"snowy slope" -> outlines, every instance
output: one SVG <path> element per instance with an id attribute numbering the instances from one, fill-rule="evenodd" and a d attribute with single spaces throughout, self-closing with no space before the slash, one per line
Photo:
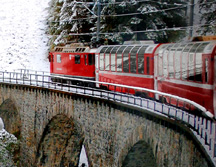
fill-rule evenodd
<path id="1" fill-rule="evenodd" d="M 49 14 L 47 9 L 49 0 L 1 0 L 0 11 L 0 70 L 8 70 L 8 71 L 13 69 L 24 68 L 36 70 L 42 70 L 49 71 L 49 63 L 47 58 L 48 50 L 47 41 L 48 43 L 48 37 L 45 33 L 46 29 L 46 16 Z"/>
<path id="2" fill-rule="evenodd" d="M 11 71 L 14 69 L 19 69 L 23 68 L 35 70 L 45 71 L 49 71 L 49 63 L 47 58 L 48 54 L 48 35 L 46 35 L 46 26 L 48 12 L 47 8 L 50 0 L 1 0 L 0 11 L 0 71 L 4 70 Z M 82 150 L 79 164 L 85 163 L 87 166 L 87 159 L 85 151 L 83 146 Z M 3 128 L 1 122 L 0 135 L 0 145 L 2 146 L 1 136 L 7 134 L 10 136 Z M 5 163 L 12 163 L 7 154 L 4 151 L 3 155 L 9 160 Z M 0 166 L 4 166 L 3 162 L 0 162 Z M 2 147 L 1 146 L 0 150 L 2 150 L 6 148 Z M 0 151 L 0 156 L 2 152 Z"/>

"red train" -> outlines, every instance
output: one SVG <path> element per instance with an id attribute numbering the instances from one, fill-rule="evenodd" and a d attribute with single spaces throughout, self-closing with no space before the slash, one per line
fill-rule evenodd
<path id="1" fill-rule="evenodd" d="M 216 115 L 216 41 L 214 36 L 213 40 L 179 43 L 162 44 L 146 43 L 135 44 L 115 45 L 108 45 L 102 46 L 96 49 L 91 49 L 82 45 L 73 45 L 61 47 L 57 47 L 49 54 L 51 74 L 81 78 L 105 82 L 141 87 L 156 90 L 185 98 L 193 101 L 203 106 L 214 115 Z M 155 98 L 153 94 L 149 94 L 144 92 L 130 92 L 140 96 Z M 168 101 L 170 99 L 159 99 Z M 103 89 L 107 85 L 102 85 Z M 109 89 L 113 89 L 110 86 Z M 128 90 L 122 90 L 127 92 Z"/>
<path id="2" fill-rule="evenodd" d="M 64 46 L 58 46 L 56 47 L 49 53 L 50 69 L 51 74 L 56 75 L 62 76 L 71 77 L 71 76 L 75 78 L 84 79 L 95 80 L 95 53 L 96 49 L 91 49 L 87 47 L 80 43 L 75 43 L 70 45 Z"/>

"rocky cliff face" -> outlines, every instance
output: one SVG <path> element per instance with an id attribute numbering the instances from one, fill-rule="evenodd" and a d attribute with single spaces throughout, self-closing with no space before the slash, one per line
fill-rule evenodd
<path id="1" fill-rule="evenodd" d="M 0 166 L 3 167 L 16 167 L 19 163 L 17 156 L 17 152 L 19 149 L 19 147 L 17 139 L 13 134 L 8 133 L 5 129 L 1 128 L 0 131 Z M 2 122 L 1 122 L 1 126 L 2 124 L 3 126 Z M 1 120 L 1 117 L 0 119 Z"/>

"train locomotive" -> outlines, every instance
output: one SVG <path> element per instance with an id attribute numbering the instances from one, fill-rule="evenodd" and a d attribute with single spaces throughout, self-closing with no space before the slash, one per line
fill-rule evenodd
<path id="1" fill-rule="evenodd" d="M 155 44 L 151 42 L 142 41 L 136 44 L 110 45 L 105 45 L 95 49 L 91 49 L 81 44 L 75 44 L 64 46 L 57 46 L 49 53 L 50 67 L 51 74 L 55 76 L 64 76 L 76 78 L 80 78 L 110 83 L 146 88 L 174 95 L 188 99 L 197 103 L 206 108 L 215 118 L 216 112 L 216 41 L 214 36 L 213 40 L 195 41 L 180 43 L 165 43 Z M 167 101 L 170 99 L 159 99 L 150 93 L 142 92 L 129 92 L 136 95 L 148 98 L 152 98 L 163 101 Z M 100 87 L 112 90 L 104 85 L 100 85 Z M 127 92 L 126 88 L 123 92 Z"/>

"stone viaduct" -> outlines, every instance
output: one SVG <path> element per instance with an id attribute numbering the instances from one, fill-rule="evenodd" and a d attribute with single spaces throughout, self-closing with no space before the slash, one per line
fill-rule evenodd
<path id="1" fill-rule="evenodd" d="M 98 98 L 94 98 L 90 97 L 42 88 L 38 88 L 29 86 L 14 85 L 0 83 L 0 116 L 4 120 L 6 130 L 16 135 L 20 141 L 19 159 L 20 165 L 30 167 L 34 166 L 53 167 L 78 166 L 79 155 L 83 144 L 85 145 L 90 167 L 117 167 L 126 166 L 124 161 L 132 148 L 138 143 L 143 143 L 140 151 L 147 154 L 143 158 L 148 166 L 169 167 L 204 167 L 213 166 L 196 140 L 186 127 L 173 120 L 165 119 L 159 116 L 152 115 L 150 112 L 139 109 L 118 103 Z"/>

